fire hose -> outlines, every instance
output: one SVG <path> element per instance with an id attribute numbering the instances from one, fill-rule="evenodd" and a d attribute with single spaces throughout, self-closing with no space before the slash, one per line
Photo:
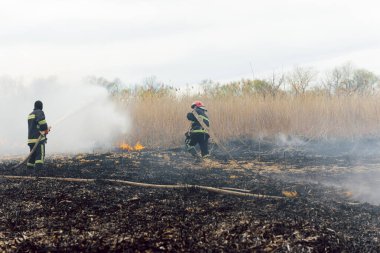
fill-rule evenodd
<path id="1" fill-rule="evenodd" d="M 32 180 L 50 180 L 70 182 L 97 183 L 95 182 L 101 181 L 106 182 L 123 184 L 132 186 L 143 187 L 155 188 L 168 189 L 191 189 L 189 188 L 205 190 L 211 192 L 222 194 L 237 196 L 248 197 L 262 198 L 279 199 L 285 199 L 281 196 L 276 196 L 250 193 L 245 190 L 233 188 L 220 188 L 205 186 L 185 184 L 172 185 L 168 185 L 150 184 L 130 181 L 113 179 L 101 179 L 103 180 L 95 179 L 72 178 L 52 177 L 43 177 L 21 176 L 1 175 L 2 178 L 9 179 Z"/>
<path id="2" fill-rule="evenodd" d="M 250 193 L 247 190 L 231 188 L 220 188 L 205 186 L 184 184 L 172 185 L 163 185 L 142 183 L 123 180 L 109 179 L 103 179 L 102 181 L 106 182 L 126 184 L 126 185 L 142 187 L 158 188 L 173 189 L 187 189 L 191 188 L 204 190 L 217 193 L 237 196 L 241 196 L 261 198 L 282 199 L 285 197 Z M 41 177 L 21 176 L 1 175 L 2 178 L 11 179 L 30 179 L 34 180 L 39 179 L 51 180 L 71 182 L 95 182 L 100 180 L 98 179 L 69 178 L 51 177 Z M 212 137 L 216 144 L 222 148 L 236 164 L 242 167 L 241 165 L 237 163 L 228 150 L 222 145 L 218 139 L 212 132 L 204 123 L 197 112 L 194 109 L 193 114 L 201 125 Z M 27 157 L 23 161 L 16 165 L 11 168 L 16 169 L 25 164 L 34 153 L 37 147 L 43 136 L 44 135 L 40 135 L 32 149 Z"/>
<path id="3" fill-rule="evenodd" d="M 22 161 L 18 164 L 12 167 L 12 169 L 16 169 L 18 168 L 27 162 L 34 153 L 37 147 L 43 136 L 44 135 L 40 135 L 32 149 L 27 157 Z"/>

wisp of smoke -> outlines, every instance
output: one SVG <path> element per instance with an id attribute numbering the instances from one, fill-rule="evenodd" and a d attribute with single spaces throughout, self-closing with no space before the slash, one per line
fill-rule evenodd
<path id="1" fill-rule="evenodd" d="M 367 172 L 363 171 L 349 174 L 341 177 L 335 177 L 327 179 L 321 182 L 326 185 L 335 187 L 340 188 L 346 191 L 351 194 L 351 198 L 356 201 L 365 202 L 376 205 L 380 205 L 380 187 L 379 183 L 380 179 L 380 173 L 372 170 L 368 170 Z"/>
<path id="2" fill-rule="evenodd" d="M 48 124 L 52 127 L 52 131 L 48 136 L 47 153 L 63 153 L 86 152 L 92 151 L 95 149 L 109 149 L 115 145 L 115 141 L 127 132 L 129 125 L 129 120 L 128 115 L 117 110 L 106 89 L 102 87 L 88 84 L 83 82 L 69 83 L 64 83 L 53 77 L 44 79 L 35 80 L 29 83 L 23 83 L 22 80 L 18 80 L 7 77 L 0 77 L 0 108 L 1 115 L 0 138 L 0 157 L 6 155 L 24 154 L 29 152 L 27 145 L 27 116 L 33 109 L 34 101 L 41 100 L 44 105 L 44 110 Z"/>

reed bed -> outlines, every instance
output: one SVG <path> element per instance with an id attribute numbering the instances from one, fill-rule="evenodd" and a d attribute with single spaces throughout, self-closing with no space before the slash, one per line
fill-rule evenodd
<path id="1" fill-rule="evenodd" d="M 349 96 L 332 96 L 311 93 L 297 96 L 290 94 L 280 94 L 276 96 L 262 96 L 255 94 L 236 96 L 177 96 L 169 95 L 154 97 L 130 97 L 123 100 L 120 105 L 130 115 L 132 124 L 126 139 L 132 143 L 138 141 L 149 147 L 171 147 L 182 145 L 184 140 L 184 133 L 189 129 L 189 123 L 186 118 L 186 114 L 191 111 L 190 105 L 193 100 L 202 100 L 207 107 L 212 129 L 219 140 L 226 141 L 237 139 L 245 139 L 270 138 L 281 134 L 309 139 L 344 138 L 351 138 L 373 137 L 380 134 L 380 95 L 362 96 L 357 95 Z"/>

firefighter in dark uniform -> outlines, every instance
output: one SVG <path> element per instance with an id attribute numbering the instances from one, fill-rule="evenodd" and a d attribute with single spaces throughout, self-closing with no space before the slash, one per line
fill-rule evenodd
<path id="1" fill-rule="evenodd" d="M 202 127 L 197 118 L 192 112 L 187 114 L 187 118 L 191 123 L 190 130 L 185 134 L 186 138 L 185 143 L 186 143 L 187 151 L 195 157 L 199 157 L 195 148 L 195 145 L 199 144 L 201 150 L 201 154 L 202 158 L 209 157 L 208 142 L 210 136 L 206 129 Z M 199 119 L 203 121 L 203 122 L 209 128 L 209 119 L 206 114 L 207 110 L 201 101 L 196 101 L 192 103 L 191 108 L 199 115 Z"/>
<path id="2" fill-rule="evenodd" d="M 43 103 L 40 101 L 36 101 L 34 105 L 34 110 L 29 114 L 28 119 L 28 145 L 31 151 L 36 144 L 37 147 L 27 162 L 27 167 L 31 169 L 34 168 L 38 170 L 42 169 L 44 163 L 45 153 L 46 136 L 49 132 L 50 129 L 47 124 L 43 110 Z M 41 140 L 38 142 L 40 135 L 42 136 Z"/>

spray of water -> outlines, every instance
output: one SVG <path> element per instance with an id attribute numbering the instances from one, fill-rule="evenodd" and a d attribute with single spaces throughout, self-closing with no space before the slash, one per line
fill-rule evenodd
<path id="1" fill-rule="evenodd" d="M 33 109 L 34 101 L 41 100 L 44 104 L 44 110 L 48 124 L 52 126 L 52 130 L 48 137 L 47 151 L 53 153 L 89 152 L 98 149 L 106 150 L 113 147 L 115 141 L 127 132 L 129 127 L 129 120 L 128 115 L 117 110 L 108 93 L 103 87 L 92 85 L 77 81 L 64 81 L 53 77 L 35 80 L 28 82 L 21 79 L 14 79 L 7 77 L 0 77 L 0 112 L 1 116 L 0 137 L 0 156 L 19 154 L 24 154 L 29 151 L 26 145 L 27 135 L 27 116 Z"/>

